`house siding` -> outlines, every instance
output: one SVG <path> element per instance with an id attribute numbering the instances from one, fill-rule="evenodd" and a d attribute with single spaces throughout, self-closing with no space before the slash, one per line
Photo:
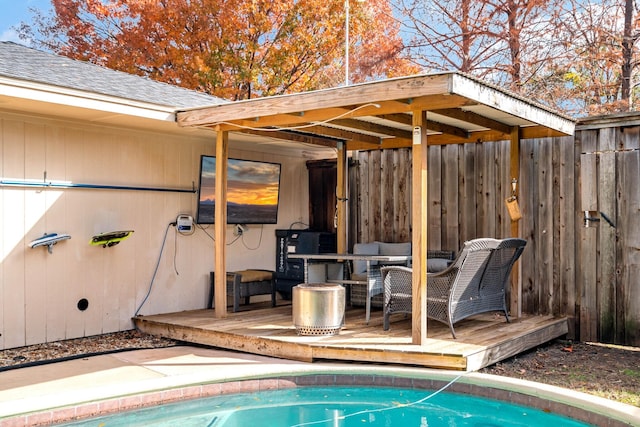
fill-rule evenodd
<path id="1" fill-rule="evenodd" d="M 131 318 L 147 294 L 162 249 L 162 255 L 149 297 L 138 313 L 149 314 L 204 308 L 209 291 L 209 274 L 214 264 L 213 225 L 206 232 L 199 228 L 191 236 L 177 235 L 174 227 L 166 228 L 182 212 L 195 217 L 197 194 L 191 193 L 128 190 L 37 188 L 0 186 L 0 349 L 132 329 Z M 175 135 L 10 113 L 0 113 L 0 175 L 1 179 L 61 181 L 84 184 L 189 189 L 198 185 L 201 154 L 215 155 L 215 132 L 209 137 Z M 243 237 L 228 246 L 227 269 L 260 268 L 275 269 L 275 228 L 286 228 L 295 221 L 308 222 L 307 173 L 304 159 L 278 154 L 233 149 L 232 138 L 230 157 L 282 163 L 280 207 L 278 225 L 251 225 Z M 113 247 L 90 246 L 92 235 L 115 230 L 135 230 L 129 239 Z M 56 243 L 50 255 L 45 247 L 30 248 L 28 243 L 46 233 L 70 234 L 71 239 Z M 227 226 L 227 243 L 233 242 L 233 227 Z M 77 307 L 82 298 L 89 302 L 84 312 Z"/>

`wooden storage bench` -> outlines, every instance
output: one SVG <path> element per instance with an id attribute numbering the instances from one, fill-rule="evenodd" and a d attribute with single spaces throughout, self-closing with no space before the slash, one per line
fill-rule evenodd
<path id="1" fill-rule="evenodd" d="M 227 296 L 232 296 L 233 300 L 233 312 L 238 312 L 241 298 L 245 299 L 244 303 L 249 305 L 251 296 L 264 295 L 271 294 L 272 306 L 276 306 L 275 272 L 268 270 L 252 269 L 227 273 Z M 210 295 L 208 308 L 213 308 L 215 272 L 210 272 Z"/>

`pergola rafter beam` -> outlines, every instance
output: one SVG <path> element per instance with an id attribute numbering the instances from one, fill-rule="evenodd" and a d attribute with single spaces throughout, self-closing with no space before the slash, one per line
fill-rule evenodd
<path id="1" fill-rule="evenodd" d="M 426 125 L 427 129 L 433 131 L 456 136 L 464 138 L 468 138 L 469 132 L 463 128 L 431 120 L 427 120 Z M 378 115 L 378 118 L 407 126 L 412 126 L 412 116 L 407 114 L 384 114 L 382 115 Z"/>
<path id="2" fill-rule="evenodd" d="M 277 130 L 272 131 L 249 129 L 244 129 L 239 132 L 256 135 L 268 138 L 273 138 L 306 144 L 310 144 L 334 148 L 340 140 L 338 139 L 327 138 L 312 134 L 307 134 L 296 132 Z"/>
<path id="3" fill-rule="evenodd" d="M 360 130 L 360 131 L 386 135 L 392 137 L 411 138 L 411 132 L 401 129 L 360 120 L 352 119 L 339 119 L 331 122 L 331 124 L 348 128 Z"/>
<path id="4" fill-rule="evenodd" d="M 381 142 L 381 137 L 353 131 L 325 126 L 315 125 L 317 126 L 310 126 L 300 130 L 303 132 L 308 132 L 319 135 L 332 137 L 350 141 L 356 141 L 380 146 Z"/>
<path id="5" fill-rule="evenodd" d="M 511 130 L 511 126 L 495 120 L 486 117 L 470 111 L 466 111 L 456 108 L 449 108 L 445 109 L 435 109 L 430 111 L 430 112 L 477 125 L 485 128 L 497 130 L 506 135 L 509 135 Z"/>

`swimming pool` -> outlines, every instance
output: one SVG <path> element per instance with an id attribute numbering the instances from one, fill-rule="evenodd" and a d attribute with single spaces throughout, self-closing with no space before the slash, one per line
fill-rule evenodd
<path id="1" fill-rule="evenodd" d="M 246 424 L 246 418 L 240 423 L 241 417 L 258 418 L 249 423 L 249 427 L 260 427 L 266 424 L 264 415 L 273 410 L 279 414 L 285 409 L 294 411 L 298 418 L 290 419 L 293 425 L 307 420 L 310 412 L 297 404 L 306 387 L 330 389 L 321 395 L 333 400 L 337 395 L 335 391 L 342 388 L 365 388 L 367 397 L 381 393 L 384 388 L 396 394 L 382 401 L 395 412 L 402 403 L 397 393 L 406 397 L 411 390 L 423 398 L 440 389 L 468 397 L 481 397 L 528 407 L 527 414 L 533 413 L 533 409 L 570 418 L 591 425 L 611 427 L 640 426 L 640 408 L 557 387 L 493 375 L 372 364 L 314 363 L 283 362 L 279 360 L 242 354 L 232 354 L 216 350 L 185 347 L 159 351 L 152 350 L 137 352 L 99 362 L 83 361 L 61 370 L 75 372 L 67 381 L 47 381 L 42 372 L 33 372 L 45 381 L 33 390 L 27 388 L 4 407 L 4 416 L 0 416 L 0 427 L 24 425 L 34 426 L 76 422 L 68 425 L 104 426 L 117 425 L 115 419 L 97 418 L 148 408 L 163 414 L 162 419 L 173 420 L 168 414 L 177 402 L 194 416 L 203 413 L 197 407 L 199 400 L 213 398 L 231 399 L 242 394 L 248 395 L 255 406 L 249 407 L 244 404 L 225 403 L 213 413 L 205 412 L 203 424 L 218 427 Z M 340 420 L 349 413 L 361 411 L 357 394 L 336 399 L 345 407 L 331 407 L 322 413 L 334 422 L 325 425 L 348 426 Z M 285 393 L 296 406 L 281 402 L 270 408 L 262 392 Z M 421 412 L 420 418 L 405 427 L 420 427 L 437 425 L 435 420 Z M 496 426 L 496 419 L 473 422 L 478 426 Z M 366 413 L 379 421 L 386 410 Z M 165 425 L 181 425 L 187 422 L 168 421 Z M 249 411 L 228 411 L 246 406 Z M 204 410 L 209 411 L 214 404 L 212 399 Z M 134 419 L 125 419 L 125 425 L 132 425 Z M 121 360 L 128 361 L 125 369 L 120 365 Z M 350 415 L 347 419 L 351 422 L 359 415 Z M 83 375 L 89 367 L 90 376 Z M 434 404 L 431 399 L 422 403 Z M 138 362 L 132 370 L 134 360 Z"/>
<path id="2" fill-rule="evenodd" d="M 445 392 L 391 388 L 351 387 L 303 387 L 288 389 L 236 394 L 199 399 L 117 414 L 65 425 L 69 426 L 88 425 L 111 427 L 155 426 L 160 427 L 168 426 L 247 427 L 301 427 L 312 426 L 351 427 L 360 426 L 387 427 L 391 426 L 424 427 L 476 426 L 481 427 L 528 427 L 532 426 L 583 427 L 589 425 L 550 412 L 490 399 Z"/>

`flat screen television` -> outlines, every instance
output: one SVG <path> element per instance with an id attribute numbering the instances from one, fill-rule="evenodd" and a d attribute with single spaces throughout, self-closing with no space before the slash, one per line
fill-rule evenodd
<path id="1" fill-rule="evenodd" d="M 278 211 L 281 164 L 276 163 L 228 158 L 227 171 L 227 224 L 276 224 Z M 214 224 L 215 208 L 215 186 L 216 158 L 212 156 L 202 155 L 200 167 L 199 196 L 196 219 L 197 224 Z"/>

